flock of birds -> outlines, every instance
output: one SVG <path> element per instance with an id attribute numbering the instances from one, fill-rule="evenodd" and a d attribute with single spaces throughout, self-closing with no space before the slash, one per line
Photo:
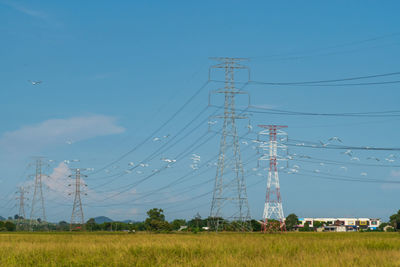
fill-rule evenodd
<path id="1" fill-rule="evenodd" d="M 372 160 L 378 162 L 385 161 L 389 163 L 392 163 L 396 161 L 397 157 L 395 154 L 391 154 L 386 157 L 382 158 L 380 158 L 372 156 L 366 158 L 366 159 L 371 161 Z M 359 157 L 355 156 L 353 151 L 349 149 L 345 151 L 340 153 L 347 156 L 350 161 L 355 162 L 359 162 L 361 161 Z M 342 140 L 339 137 L 335 136 L 328 139 L 328 142 L 325 142 L 319 141 L 322 147 L 326 147 L 331 144 L 336 142 L 342 144 Z M 289 170 L 287 173 L 291 174 L 294 173 L 298 173 L 301 167 L 297 165 L 293 165 Z M 343 171 L 347 172 L 348 168 L 348 167 L 344 166 L 340 166 L 339 169 Z M 360 176 L 366 176 L 369 174 L 365 171 L 360 172 Z M 311 157 L 304 155 L 299 155 L 300 158 L 304 158 L 311 159 Z M 313 172 L 316 173 L 321 173 L 321 169 L 314 169 Z M 297 143 L 296 146 L 305 146 L 305 143 Z M 320 166 L 324 166 L 326 164 L 322 162 L 319 163 Z M 293 159 L 292 155 L 287 157 L 289 159 Z M 298 156 L 295 153 L 294 156 Z"/>

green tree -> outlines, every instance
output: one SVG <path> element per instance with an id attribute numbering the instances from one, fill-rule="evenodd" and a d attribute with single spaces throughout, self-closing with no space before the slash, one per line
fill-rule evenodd
<path id="1" fill-rule="evenodd" d="M 287 216 L 285 221 L 286 229 L 289 231 L 293 230 L 298 224 L 299 226 L 299 222 L 298 217 L 296 214 L 292 213 Z"/>
<path id="2" fill-rule="evenodd" d="M 390 225 L 396 229 L 400 229 L 400 210 L 395 214 L 394 213 L 391 217 L 390 215 Z"/>
<path id="3" fill-rule="evenodd" d="M 90 218 L 86 223 L 86 228 L 90 231 L 97 230 L 96 227 L 97 225 L 94 218 Z"/>
<path id="4" fill-rule="evenodd" d="M 251 223 L 251 227 L 253 232 L 260 232 L 261 230 L 261 223 L 258 221 L 253 219 L 249 222 Z"/>
<path id="5" fill-rule="evenodd" d="M 313 224 L 313 228 L 316 229 L 324 226 L 325 224 L 325 222 L 319 221 L 314 221 Z"/>
<path id="6" fill-rule="evenodd" d="M 8 231 L 15 231 L 16 229 L 16 225 L 10 221 L 6 221 L 8 222 L 5 222 L 4 226 L 7 230 Z"/>
<path id="7" fill-rule="evenodd" d="M 149 231 L 158 231 L 156 232 L 164 231 L 168 231 L 172 230 L 170 224 L 166 221 L 165 220 L 165 216 L 162 209 L 153 208 L 147 212 L 148 218 L 145 220 L 144 225 L 145 223 L 145 228 Z"/>
<path id="8" fill-rule="evenodd" d="M 171 222 L 171 228 L 174 230 L 179 230 L 181 226 L 187 225 L 186 224 L 186 220 L 182 219 L 175 219 L 175 220 Z"/>
<path id="9" fill-rule="evenodd" d="M 304 227 L 300 228 L 299 227 L 299 231 L 306 232 L 308 232 L 312 230 L 312 228 L 310 228 L 309 224 L 307 221 L 304 225 Z"/>

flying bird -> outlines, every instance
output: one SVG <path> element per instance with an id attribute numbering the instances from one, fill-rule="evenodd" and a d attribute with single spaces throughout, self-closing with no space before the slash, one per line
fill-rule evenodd
<path id="1" fill-rule="evenodd" d="M 395 161 L 395 160 L 390 158 L 386 158 L 385 160 L 391 163 Z"/>
<path id="2" fill-rule="evenodd" d="M 351 160 L 354 161 L 359 161 L 361 160 L 357 157 L 352 157 Z"/>
<path id="3" fill-rule="evenodd" d="M 363 176 L 367 176 L 367 173 L 365 172 L 361 172 L 360 175 Z"/>
<path id="4" fill-rule="evenodd" d="M 335 136 L 333 137 L 332 137 L 327 141 L 336 141 L 342 143 L 342 141 L 339 137 Z"/>
<path id="5" fill-rule="evenodd" d="M 168 163 L 174 163 L 177 161 L 174 159 L 162 158 L 161 160 Z"/>
<path id="6" fill-rule="evenodd" d="M 42 83 L 42 81 L 35 81 L 27 80 L 33 85 L 38 85 Z"/>
<path id="7" fill-rule="evenodd" d="M 153 139 L 154 142 L 162 140 L 158 137 L 156 137 L 154 138 Z"/>
<path id="8" fill-rule="evenodd" d="M 322 146 L 325 147 L 328 145 L 330 144 L 328 142 L 326 143 L 321 142 L 323 141 L 319 141 Z"/>
<path id="9" fill-rule="evenodd" d="M 130 166 L 134 166 L 134 162 L 129 162 L 128 165 Z"/>
<path id="10" fill-rule="evenodd" d="M 342 169 L 346 171 L 347 171 L 348 168 L 344 166 L 341 166 L 340 169 Z"/>
<path id="11" fill-rule="evenodd" d="M 347 155 L 351 157 L 352 157 L 352 151 L 351 150 L 347 150 L 344 152 L 341 153 Z"/>
<path id="12" fill-rule="evenodd" d="M 66 144 L 70 145 L 73 144 L 73 140 L 69 139 L 67 139 L 66 142 Z"/>

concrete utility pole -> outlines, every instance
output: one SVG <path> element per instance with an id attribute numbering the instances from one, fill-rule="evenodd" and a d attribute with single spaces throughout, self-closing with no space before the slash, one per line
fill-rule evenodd
<path id="1" fill-rule="evenodd" d="M 82 192 L 81 189 L 82 186 L 86 186 L 86 184 L 82 184 L 81 179 L 82 176 L 87 177 L 86 175 L 81 174 L 81 170 L 79 169 L 74 169 L 75 173 L 74 175 L 70 175 L 69 177 L 75 177 L 74 192 L 74 200 L 72 213 L 71 218 L 70 227 L 70 231 L 72 231 L 74 226 L 77 227 L 81 227 L 83 231 L 85 227 L 84 215 L 82 206 L 81 195 Z M 72 184 L 68 185 L 72 187 Z"/>
<path id="2" fill-rule="evenodd" d="M 287 128 L 287 126 L 275 125 L 260 125 L 258 126 L 265 129 L 258 133 L 261 135 L 265 135 L 269 136 L 269 142 L 261 142 L 261 147 L 265 152 L 259 160 L 265 160 L 269 161 L 269 167 L 267 183 L 266 198 L 264 208 L 262 230 L 264 232 L 273 230 L 275 227 L 271 219 L 277 220 L 279 223 L 279 228 L 282 232 L 286 230 L 285 223 L 285 219 L 283 211 L 278 171 L 278 160 L 285 160 L 287 159 L 278 157 L 278 148 L 285 149 L 287 147 L 278 141 L 277 136 L 287 136 L 287 134 L 280 129 Z"/>
<path id="3" fill-rule="evenodd" d="M 225 219 L 237 222 L 238 227 L 242 230 L 250 230 L 250 212 L 248 202 L 239 142 L 236 124 L 236 120 L 241 119 L 245 119 L 248 117 L 236 115 L 235 106 L 235 96 L 238 94 L 246 94 L 235 87 L 235 72 L 239 69 L 248 69 L 248 67 L 240 64 L 239 63 L 248 59 L 236 58 L 211 58 L 220 62 L 210 68 L 210 74 L 212 69 L 223 69 L 225 76 L 224 87 L 215 91 L 215 93 L 224 95 L 224 114 L 216 117 L 223 118 L 222 134 L 220 142 L 220 146 L 217 169 L 210 214 L 212 226 L 218 231 L 221 226 L 222 219 Z"/>
<path id="4" fill-rule="evenodd" d="M 44 207 L 43 189 L 42 178 L 44 175 L 42 172 L 43 162 L 43 158 L 41 157 L 37 157 L 35 161 L 36 163 L 36 169 L 34 185 L 34 194 L 32 199 L 32 203 L 30 217 L 30 229 L 33 230 L 33 225 L 38 223 L 38 219 L 40 219 L 40 222 L 46 222 L 45 205 Z"/>

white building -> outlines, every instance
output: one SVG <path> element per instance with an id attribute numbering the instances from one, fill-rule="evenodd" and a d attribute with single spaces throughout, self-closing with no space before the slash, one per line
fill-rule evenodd
<path id="1" fill-rule="evenodd" d="M 325 226 L 343 226 L 347 228 L 348 230 L 357 229 L 366 229 L 375 230 L 378 228 L 381 223 L 380 219 L 376 218 L 299 218 L 300 223 L 299 227 L 304 227 L 304 226 L 307 222 L 309 226 L 312 227 L 314 226 L 314 222 L 323 222 Z"/>

